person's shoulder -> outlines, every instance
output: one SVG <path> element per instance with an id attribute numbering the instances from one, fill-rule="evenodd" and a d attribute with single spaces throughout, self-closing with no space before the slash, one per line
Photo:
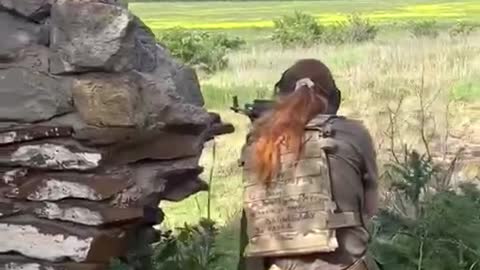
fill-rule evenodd
<path id="1" fill-rule="evenodd" d="M 359 119 L 355 119 L 340 115 L 318 114 L 320 115 L 315 116 L 309 123 L 308 125 L 314 126 L 315 125 L 323 125 L 328 123 L 335 127 L 347 127 L 355 129 L 366 129 L 366 126 L 365 126 L 363 121 Z"/>
<path id="2" fill-rule="evenodd" d="M 328 118 L 327 122 L 331 125 L 332 129 L 338 132 L 357 139 L 361 140 L 366 137 L 368 138 L 371 137 L 370 133 L 365 123 L 361 119 L 357 119 L 344 116 L 340 115 L 336 115 Z"/>
<path id="3" fill-rule="evenodd" d="M 336 125 L 341 125 L 346 126 L 357 129 L 366 129 L 366 125 L 365 125 L 363 120 L 359 119 L 349 118 L 345 116 L 339 116 L 338 118 L 334 119 L 334 122 L 332 122 L 338 124 Z"/>

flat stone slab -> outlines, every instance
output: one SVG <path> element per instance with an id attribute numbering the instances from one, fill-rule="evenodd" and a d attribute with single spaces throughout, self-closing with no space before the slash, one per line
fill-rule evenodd
<path id="1" fill-rule="evenodd" d="M 132 185 L 128 173 L 122 171 L 110 172 L 106 174 L 57 173 L 40 173 L 32 175 L 22 176 L 26 180 L 17 182 L 24 182 L 17 187 L 12 188 L 7 196 L 11 198 L 35 201 L 57 201 L 69 198 L 72 199 L 84 199 L 94 201 L 99 201 L 106 200 Z"/>
<path id="2" fill-rule="evenodd" d="M 73 132 L 72 128 L 68 127 L 59 127 L 37 126 L 30 126 L 22 128 L 0 129 L 0 145 L 4 145 L 13 143 L 17 143 L 31 141 L 40 139 L 71 136 Z"/>
<path id="3" fill-rule="evenodd" d="M 38 260 L 31 259 L 16 255 L 0 255 L 0 269 L 5 270 L 104 270 L 108 269 L 108 264 L 86 263 L 62 262 L 64 263 L 54 263 Z"/>
<path id="4" fill-rule="evenodd" d="M 0 165 L 5 166 L 21 166 L 29 168 L 56 170 L 78 170 L 82 171 L 94 169 L 98 167 L 102 159 L 102 154 L 91 150 L 87 150 L 72 143 L 67 143 L 63 144 L 55 142 L 48 142 L 38 143 L 33 144 L 11 145 L 1 148 L 0 149 Z"/>
<path id="5" fill-rule="evenodd" d="M 127 240 L 124 234 L 119 231 L 98 230 L 84 226 L 73 225 L 70 223 L 65 223 L 45 221 L 27 216 L 15 216 L 0 220 L 0 234 L 4 240 L 0 241 L 0 253 L 14 252 L 30 258 L 54 262 L 61 262 L 67 259 L 77 262 L 85 262 L 108 263 L 111 257 L 117 256 L 121 254 L 125 251 L 125 245 Z"/>
<path id="6" fill-rule="evenodd" d="M 66 221 L 74 223 L 92 226 L 97 226 L 110 225 L 118 223 L 132 223 L 144 219 L 144 212 L 143 208 L 116 208 L 96 203 L 82 202 L 74 201 L 68 202 L 63 201 L 59 203 L 49 202 L 45 202 L 34 208 L 33 211 L 37 217 L 53 220 L 57 220 Z"/>

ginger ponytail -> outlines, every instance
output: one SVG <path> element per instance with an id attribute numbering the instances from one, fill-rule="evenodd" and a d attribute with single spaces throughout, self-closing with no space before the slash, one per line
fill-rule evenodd
<path id="1" fill-rule="evenodd" d="M 271 112 L 258 119 L 255 125 L 253 134 L 255 139 L 251 156 L 253 167 L 259 181 L 267 184 L 271 182 L 279 168 L 280 162 L 280 144 L 285 145 L 289 151 L 293 152 L 298 160 L 301 150 L 306 124 L 318 114 L 326 112 L 327 106 L 327 100 L 324 96 L 324 90 L 309 78 L 305 78 L 297 81 L 294 91 L 287 95 L 280 97 L 275 106 Z"/>

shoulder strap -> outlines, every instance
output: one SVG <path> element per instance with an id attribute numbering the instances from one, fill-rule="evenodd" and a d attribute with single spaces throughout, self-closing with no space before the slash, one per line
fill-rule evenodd
<path id="1" fill-rule="evenodd" d="M 313 127 L 320 127 L 330 123 L 334 120 L 337 119 L 341 119 L 345 118 L 343 116 L 327 114 L 319 114 L 308 123 L 306 127 L 307 129 Z"/>

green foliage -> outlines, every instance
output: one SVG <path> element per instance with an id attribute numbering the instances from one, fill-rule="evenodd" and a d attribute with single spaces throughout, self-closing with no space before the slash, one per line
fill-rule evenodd
<path id="1" fill-rule="evenodd" d="M 363 42 L 370 41 L 375 39 L 378 33 L 379 28 L 371 23 L 367 18 L 364 18 L 357 14 L 352 14 L 354 15 L 349 15 L 346 21 L 336 22 L 333 26 L 327 27 L 322 40 L 326 43 L 334 44 L 351 43 L 358 43 Z"/>
<path id="2" fill-rule="evenodd" d="M 415 210 L 414 217 L 417 217 L 420 213 L 420 203 L 421 195 L 425 194 L 426 190 L 429 186 L 439 174 L 440 170 L 439 166 L 433 164 L 427 154 L 420 155 L 418 152 L 414 151 L 409 152 L 406 148 L 405 151 L 403 162 L 390 163 L 385 165 L 386 173 L 386 177 L 389 178 L 391 185 L 391 189 L 399 193 L 412 204 Z"/>
<path id="3" fill-rule="evenodd" d="M 186 269 L 193 270 L 216 270 L 215 264 L 224 254 L 216 249 L 215 242 L 218 231 L 213 221 L 206 219 L 201 219 L 198 225 L 193 226 L 186 224 L 181 228 L 176 228 L 180 231 L 177 236 L 170 233 L 165 234 L 160 242 L 155 245 L 153 258 L 155 270 L 182 270 Z"/>
<path id="4" fill-rule="evenodd" d="M 420 37 L 426 37 L 435 38 L 439 36 L 439 27 L 436 21 L 434 20 L 425 20 L 423 21 L 416 22 L 412 22 L 411 21 L 409 30 L 411 34 L 415 37 L 419 38 Z"/>
<path id="5" fill-rule="evenodd" d="M 340 21 L 330 26 L 324 26 L 318 23 L 313 16 L 296 11 L 293 15 L 286 15 L 281 18 L 274 21 L 274 33 L 271 39 L 281 44 L 284 47 L 294 47 L 292 46 L 309 47 L 320 42 L 331 44 L 356 43 L 374 40 L 378 33 L 378 27 L 374 25 L 367 19 L 362 17 L 357 14 L 349 15 L 346 21 Z"/>
<path id="6" fill-rule="evenodd" d="M 468 102 L 472 102 L 479 101 L 480 99 L 480 80 L 476 79 L 472 79 L 474 80 L 469 80 L 463 81 L 454 86 L 451 93 L 450 94 L 450 98 L 451 98 L 456 101 Z"/>
<path id="7" fill-rule="evenodd" d="M 478 25 L 462 21 L 458 22 L 452 26 L 449 30 L 449 34 L 451 38 L 465 37 L 471 35 L 478 27 Z"/>
<path id="8" fill-rule="evenodd" d="M 282 46 L 287 47 L 297 46 L 308 47 L 313 45 L 320 40 L 324 29 L 321 25 L 317 23 L 316 18 L 308 14 L 297 11 L 295 11 L 293 15 L 285 15 L 280 18 L 273 21 L 274 25 L 272 40 L 279 42 Z"/>
<path id="9" fill-rule="evenodd" d="M 443 169 L 424 155 L 420 155 L 415 151 L 406 152 L 405 159 L 394 162 L 388 166 L 389 176 L 393 178 L 390 194 L 397 194 L 396 200 L 391 201 L 388 208 L 382 210 L 374 222 L 374 240 L 372 244 L 373 252 L 376 258 L 386 269 L 399 270 L 414 270 L 423 269 L 427 270 L 476 269 L 480 267 L 480 220 L 480 192 L 473 184 L 463 184 L 456 191 L 449 187 L 448 170 Z M 416 210 L 412 216 L 405 210 L 409 205 Z"/>
<path id="10" fill-rule="evenodd" d="M 157 41 L 167 47 L 173 56 L 181 60 L 185 63 L 208 72 L 212 72 L 226 68 L 228 65 L 227 52 L 238 49 L 245 44 L 245 41 L 237 37 L 233 38 L 221 33 L 217 33 L 202 31 L 192 31 L 181 28 L 175 28 L 164 31 L 157 35 Z"/>

